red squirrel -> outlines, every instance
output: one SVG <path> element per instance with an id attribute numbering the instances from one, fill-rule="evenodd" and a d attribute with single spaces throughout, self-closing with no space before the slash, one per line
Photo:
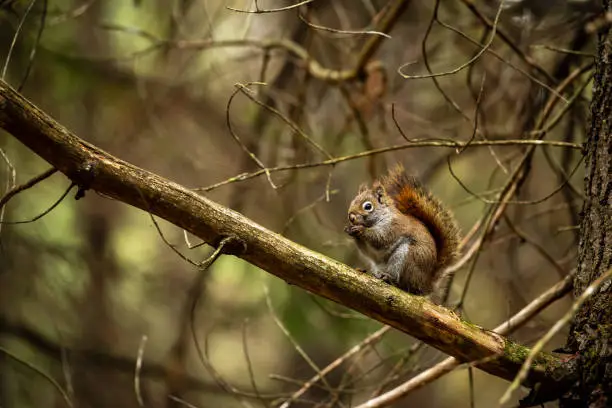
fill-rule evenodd
<path id="1" fill-rule="evenodd" d="M 353 237 L 360 251 L 369 263 L 368 273 L 410 293 L 429 297 L 436 303 L 442 303 L 448 294 L 451 275 L 444 270 L 457 259 L 460 236 L 460 231 L 452 214 L 428 191 L 414 178 L 406 175 L 402 166 L 398 165 L 387 174 L 374 182 L 371 188 L 364 184 L 360 186 L 358 193 L 351 203 L 348 212 L 349 225 L 345 227 L 345 232 Z"/>

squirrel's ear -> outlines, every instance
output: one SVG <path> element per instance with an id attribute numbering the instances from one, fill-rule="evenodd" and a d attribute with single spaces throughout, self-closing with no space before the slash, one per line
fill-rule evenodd
<path id="1" fill-rule="evenodd" d="M 377 199 L 377 201 L 381 204 L 383 204 L 384 197 L 386 193 L 386 192 L 383 186 L 379 183 L 375 183 L 374 188 L 375 195 Z"/>
<path id="2" fill-rule="evenodd" d="M 359 187 L 358 194 L 365 192 L 368 188 L 368 187 L 367 183 L 362 183 Z"/>

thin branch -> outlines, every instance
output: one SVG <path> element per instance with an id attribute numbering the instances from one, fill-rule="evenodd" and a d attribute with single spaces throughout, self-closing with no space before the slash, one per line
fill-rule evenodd
<path id="1" fill-rule="evenodd" d="M 398 68 L 398 72 L 404 79 L 421 79 L 453 75 L 463 70 L 478 60 L 491 45 L 495 37 L 497 30 L 499 18 L 504 4 L 504 0 L 501 0 L 492 27 L 490 37 L 481 49 L 471 59 L 455 68 L 445 71 L 437 73 L 432 73 L 417 75 L 409 75 L 402 72 L 403 68 L 414 63 L 404 64 Z"/>
<path id="2" fill-rule="evenodd" d="M 451 107 L 461 115 L 465 119 L 469 122 L 469 119 L 455 100 L 452 99 L 443 89 L 437 77 L 434 73 L 430 65 L 427 49 L 427 42 L 432 31 L 435 22 L 438 21 L 438 13 L 441 0 L 436 0 L 432 14 L 425 32 L 425 34 L 421 43 L 421 51 L 425 67 L 436 88 Z M 398 72 L 403 76 L 400 71 L 402 67 L 398 67 Z M 487 47 L 483 49 L 489 49 Z"/>
<path id="3" fill-rule="evenodd" d="M 48 4 L 48 0 L 43 0 L 43 9 L 36 38 L 34 44 L 30 53 L 28 63 L 25 72 L 17 89 L 18 91 L 22 90 L 30 74 L 32 68 L 34 64 L 34 59 L 36 55 L 44 29 L 45 29 L 46 20 Z"/>
<path id="4" fill-rule="evenodd" d="M 5 196 L 0 199 L 0 233 L 2 229 L 2 223 L 4 219 L 5 209 L 1 203 L 4 198 L 9 195 L 11 191 L 15 186 L 17 176 L 15 167 L 12 163 L 10 159 L 3 149 L 0 148 L 0 154 L 6 163 L 7 169 L 7 174 L 8 172 L 6 183 L 6 192 Z"/>
<path id="5" fill-rule="evenodd" d="M 316 207 L 320 202 L 324 201 L 329 202 L 329 198 L 333 195 L 337 194 L 340 190 L 330 190 L 326 189 L 325 193 L 320 196 L 310 203 L 303 207 L 297 210 L 285 223 L 282 228 L 281 233 L 284 234 L 286 233 L 289 227 L 295 220 L 298 216 Z"/>
<path id="6" fill-rule="evenodd" d="M 268 13 L 281 12 L 297 8 L 303 5 L 313 2 L 315 0 L 304 0 L 300 2 L 292 5 L 279 8 L 269 9 L 260 9 L 257 4 L 257 1 L 255 1 L 256 8 L 252 11 L 239 9 L 228 6 L 226 6 L 227 9 L 233 11 L 243 13 L 250 13 L 257 14 Z"/>
<path id="7" fill-rule="evenodd" d="M 561 278 L 567 275 L 567 271 L 563 269 L 563 268 L 546 249 L 543 245 L 538 242 L 518 227 L 515 224 L 505 213 L 504 215 L 504 219 L 509 227 L 517 237 L 523 241 L 527 242 L 547 261 L 551 264 Z"/>
<path id="8" fill-rule="evenodd" d="M 501 39 L 528 65 L 539 74 L 547 79 L 549 83 L 554 84 L 555 82 L 554 78 L 543 68 L 536 63 L 532 58 L 524 53 L 519 46 L 514 43 L 509 35 L 505 33 L 504 29 L 501 27 L 497 27 L 496 31 Z M 493 29 L 494 23 L 479 10 L 476 6 L 473 0 L 461 0 L 462 3 L 484 24 L 490 29 Z"/>
<path id="9" fill-rule="evenodd" d="M 236 389 L 223 378 L 212 365 L 207 356 L 207 352 L 203 352 L 197 337 L 196 326 L 195 327 L 197 306 L 200 296 L 201 287 L 204 275 L 208 269 L 222 254 L 224 250 L 231 242 L 234 239 L 227 237 L 222 239 L 218 246 L 208 258 L 200 264 L 198 276 L 195 283 L 191 287 L 187 303 L 185 304 L 186 310 L 189 310 L 189 325 L 196 350 L 201 363 L 213 378 L 218 385 L 225 391 L 231 395 L 235 396 L 240 403 L 247 408 L 252 408 L 248 402 L 243 400 L 244 393 Z"/>
<path id="10" fill-rule="evenodd" d="M 332 166 L 340 163 L 364 158 L 390 152 L 423 147 L 436 147 L 458 149 L 464 148 L 467 144 L 466 142 L 451 140 L 413 139 L 408 143 L 389 146 L 365 151 L 318 162 L 313 162 L 282 166 L 270 167 L 250 173 L 243 173 L 225 180 L 206 187 L 193 188 L 194 191 L 198 191 L 207 192 L 228 184 L 239 182 L 258 177 L 264 174 L 269 174 L 286 171 L 319 167 Z M 491 140 L 473 141 L 469 143 L 470 148 L 480 147 L 495 146 L 513 147 L 520 146 L 547 146 L 563 148 L 570 148 L 576 150 L 583 150 L 582 144 L 559 141 L 550 141 L 535 139 L 517 140 L 509 139 L 507 140 Z"/>
<path id="11" fill-rule="evenodd" d="M 247 331 L 248 319 L 245 319 L 243 323 L 242 330 L 242 341 L 243 353 L 246 361 L 249 374 L 249 377 L 253 391 L 262 404 L 262 406 L 266 407 L 266 403 L 261 396 L 256 382 L 249 351 L 248 346 L 247 335 Z"/>
<path id="12" fill-rule="evenodd" d="M 255 98 L 248 86 L 249 85 L 267 85 L 263 83 L 251 83 L 246 85 L 238 83 L 239 84 L 235 84 L 236 88 L 240 90 L 247 97 L 258 105 L 273 113 L 282 120 L 297 134 L 304 139 L 304 140 L 329 159 L 333 157 L 328 152 L 313 139 L 302 130 L 299 126 L 277 109 Z"/>
<path id="13" fill-rule="evenodd" d="M 61 365 L 64 373 L 67 395 L 74 396 L 71 374 L 67 368 L 68 362 L 66 358 L 68 354 L 78 354 L 90 366 L 100 367 L 111 372 L 126 376 L 133 375 L 136 363 L 134 359 L 114 354 L 109 354 L 105 351 L 83 347 L 69 348 L 50 339 L 22 324 L 8 321 L 0 316 L 0 333 L 5 337 L 15 338 L 32 348 L 42 355 Z M 193 376 L 185 376 L 185 385 L 189 391 L 211 394 L 219 393 L 218 385 L 205 382 L 201 379 Z M 144 378 L 149 378 L 155 381 L 161 381 L 167 375 L 168 367 L 154 362 L 143 363 L 140 374 Z M 267 393 L 261 396 L 271 400 L 286 395 L 277 393 Z M 255 394 L 248 397 L 255 398 Z"/>
<path id="14" fill-rule="evenodd" d="M 232 136 L 237 143 L 241 148 L 262 170 L 266 174 L 268 181 L 273 189 L 277 189 L 277 187 L 272 180 L 268 169 L 254 153 L 250 151 L 248 147 L 242 142 L 240 138 L 236 133 L 232 126 L 230 115 L 230 110 L 232 102 L 235 96 L 241 91 L 241 87 L 237 86 L 235 91 L 232 94 L 228 100 L 226 111 L 226 123 L 229 131 Z M 248 85 L 259 84 L 254 82 L 246 84 Z"/>
<path id="15" fill-rule="evenodd" d="M 36 0 L 31 0 L 19 23 L 15 33 L 13 37 L 1 72 L 0 79 L 4 82 L 12 54 L 23 25 L 28 15 L 35 4 Z"/>
<path id="16" fill-rule="evenodd" d="M 6 192 L 4 196 L 0 197 L 0 208 L 3 208 L 13 197 L 21 192 L 30 188 L 43 181 L 51 176 L 57 172 L 57 169 L 51 167 L 50 169 L 36 176 L 29 180 L 25 183 L 14 187 L 10 190 Z"/>
<path id="17" fill-rule="evenodd" d="M 381 340 L 386 333 L 391 329 L 389 326 L 385 326 L 370 335 L 358 344 L 354 346 L 346 352 L 324 368 L 318 371 L 317 374 L 304 383 L 302 387 L 297 391 L 287 400 L 278 408 L 289 408 L 292 402 L 296 401 L 298 399 L 309 389 L 324 376 L 328 374 L 347 360 L 368 346 Z"/>
<path id="18" fill-rule="evenodd" d="M 188 402 L 178 397 L 173 395 L 169 395 L 168 398 L 169 399 L 179 403 L 183 405 L 188 408 L 201 408 Z"/>
<path id="19" fill-rule="evenodd" d="M 476 100 L 474 112 L 474 116 L 473 131 L 471 136 L 464 147 L 459 150 L 459 153 L 463 152 L 473 141 L 475 139 L 478 129 L 478 122 L 480 114 L 480 106 L 482 101 L 482 97 L 484 92 L 484 87 L 486 79 L 486 73 L 487 72 L 483 73 L 479 92 Z"/>
<path id="20" fill-rule="evenodd" d="M 49 375 L 31 363 L 24 360 L 14 355 L 13 353 L 1 346 L 0 347 L 0 352 L 1 352 L 15 361 L 27 367 L 31 370 L 42 376 L 46 380 L 59 392 L 68 407 L 72 408 L 73 404 L 70 398 L 66 392 L 61 386 L 58 382 Z"/>
<path id="21" fill-rule="evenodd" d="M 282 322 L 275 312 L 274 308 L 273 308 L 269 292 L 267 285 L 264 289 L 268 309 L 272 317 L 276 324 L 291 343 L 295 349 L 300 355 L 317 374 L 322 383 L 324 384 L 325 388 L 330 394 L 335 395 L 336 392 L 326 379 L 321 370 L 302 348 L 297 341 L 291 334 Z M 344 404 L 340 405 L 344 407 Z"/>
<path id="22" fill-rule="evenodd" d="M 580 51 L 568 49 L 563 48 L 545 44 L 534 44 L 529 46 L 531 48 L 538 49 L 538 48 L 565 54 L 580 56 L 590 58 L 594 58 L 597 56 L 593 53 Z"/>
<path id="23" fill-rule="evenodd" d="M 31 223 L 36 221 L 48 214 L 60 204 L 65 198 L 68 194 L 76 185 L 75 183 L 71 183 L 61 196 L 49 207 L 39 214 L 30 219 L 26 220 L 16 221 L 4 221 L 0 222 L 0 224 L 14 225 Z"/>
<path id="24" fill-rule="evenodd" d="M 359 35 L 377 35 L 382 36 L 391 40 L 391 36 L 383 32 L 371 30 L 364 29 L 358 30 L 350 30 L 336 29 L 329 27 L 318 25 L 307 20 L 305 16 L 300 12 L 298 12 L 298 16 L 300 20 L 313 29 L 318 30 L 325 31 L 338 34 Z"/>
<path id="25" fill-rule="evenodd" d="M 145 346 L 148 339 L 148 335 L 143 335 L 141 339 L 138 351 L 135 370 L 134 381 L 134 388 L 137 400 L 140 407 L 144 407 L 144 403 L 141 390 L 141 376 L 142 364 L 144 353 Z"/>
<path id="26" fill-rule="evenodd" d="M 388 7 L 381 17 L 377 26 L 377 31 L 386 33 L 390 32 L 407 8 L 410 3 L 410 0 L 394 0 Z M 357 75 L 361 73 L 366 65 L 379 48 L 385 38 L 381 36 L 371 36 L 368 40 L 361 51 L 357 59 L 357 63 L 352 71 Z"/>
<path id="27" fill-rule="evenodd" d="M 570 182 L 571 178 L 579 168 L 582 162 L 582 158 L 581 158 L 567 177 L 552 190 L 546 193 L 546 194 L 539 198 L 531 200 L 508 200 L 506 204 L 521 205 L 534 205 L 542 203 L 559 192 Z M 448 161 L 448 168 L 450 173 L 465 191 L 469 193 L 473 197 L 487 204 L 493 204 L 499 201 L 489 199 L 473 191 L 463 183 L 455 173 L 451 165 L 450 158 Z"/>
<path id="28" fill-rule="evenodd" d="M 549 85 L 536 77 L 522 68 L 518 66 L 502 56 L 490 47 L 485 51 L 497 59 L 515 70 L 538 85 L 547 90 L 562 100 L 566 102 L 565 98 Z M 454 32 L 473 44 L 479 47 L 485 46 L 477 40 L 474 39 L 462 31 L 438 19 L 438 23 L 442 26 Z"/>

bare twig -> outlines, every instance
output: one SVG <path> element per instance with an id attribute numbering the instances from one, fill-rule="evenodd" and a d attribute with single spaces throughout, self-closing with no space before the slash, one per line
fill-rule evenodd
<path id="1" fill-rule="evenodd" d="M 206 187 L 193 188 L 194 191 L 198 191 L 207 192 L 228 184 L 239 182 L 258 177 L 264 174 L 270 174 L 285 171 L 319 167 L 331 166 L 340 163 L 364 158 L 385 153 L 402 150 L 429 146 L 434 147 L 442 147 L 456 149 L 460 149 L 466 145 L 466 142 L 451 140 L 413 139 L 408 144 L 393 145 L 335 158 L 318 162 L 305 163 L 283 166 L 270 167 L 250 173 L 243 173 L 220 182 Z M 547 146 L 582 150 L 582 144 L 573 143 L 558 141 L 550 141 L 535 139 L 524 139 L 519 140 L 510 139 L 506 140 L 478 140 L 470 142 L 470 148 L 493 146 Z"/>
<path id="2" fill-rule="evenodd" d="M 12 39 L 5 61 L 1 72 L 0 79 L 4 81 L 6 76 L 7 71 L 13 51 L 22 28 L 25 21 L 28 15 L 36 2 L 36 0 L 31 0 L 26 10 L 21 18 L 15 33 Z"/>
<path id="3" fill-rule="evenodd" d="M 57 172 L 57 169 L 52 168 L 36 176 L 29 180 L 25 183 L 14 187 L 8 191 L 0 199 L 0 208 L 3 208 L 13 197 L 21 192 L 30 188 L 34 186 L 40 182 L 48 178 Z"/>
<path id="4" fill-rule="evenodd" d="M 351 30 L 337 29 L 329 27 L 318 25 L 307 20 L 305 16 L 300 12 L 298 12 L 298 15 L 301 20 L 310 27 L 317 30 L 325 31 L 338 34 L 359 35 L 378 35 L 390 39 L 391 36 L 383 32 L 372 30 L 363 29 L 359 30 Z"/>
<path id="5" fill-rule="evenodd" d="M 490 37 L 488 40 L 478 53 L 466 62 L 452 69 L 446 71 L 430 74 L 432 73 L 417 75 L 410 75 L 402 73 L 402 69 L 408 65 L 412 65 L 412 63 L 402 65 L 398 68 L 398 72 L 404 79 L 420 79 L 453 75 L 463 70 L 478 60 L 491 45 L 497 32 L 498 23 L 505 0 L 501 0 L 492 26 Z"/>
<path id="6" fill-rule="evenodd" d="M 277 109 L 256 99 L 247 85 L 264 85 L 266 84 L 253 82 L 246 85 L 242 84 L 235 84 L 236 88 L 240 90 L 247 97 L 258 105 L 273 113 L 282 120 L 296 133 L 323 155 L 329 159 L 333 157 L 328 152 L 311 137 L 304 132 L 299 126 Z"/>
<path id="7" fill-rule="evenodd" d="M 29 57 L 28 63 L 20 83 L 17 89 L 18 91 L 22 90 L 30 74 L 32 68 L 34 64 L 34 59 L 36 55 L 45 26 L 46 22 L 47 11 L 48 5 L 48 0 L 43 0 L 43 10 L 41 14 L 39 26 L 36 38 L 31 50 Z"/>
<path id="8" fill-rule="evenodd" d="M 317 374 L 304 383 L 302 387 L 297 391 L 278 408 L 288 408 L 291 404 L 299 398 L 318 381 L 337 367 L 366 347 L 379 341 L 391 328 L 389 326 L 385 326 L 370 335 L 358 344 L 354 346 L 346 352 L 324 368 L 320 370 Z"/>
<path id="9" fill-rule="evenodd" d="M 3 149 L 0 148 L 0 154 L 5 162 L 7 167 L 7 174 L 8 172 L 6 183 L 6 193 L 0 200 L 0 233 L 2 229 L 2 223 L 4 219 L 5 209 L 3 203 L 9 200 L 11 196 L 11 191 L 14 189 L 16 181 L 16 170 L 10 159 Z"/>
<path id="10" fill-rule="evenodd" d="M 267 286 L 265 286 L 264 290 L 266 298 L 266 302 L 270 313 L 273 319 L 285 336 L 292 344 L 295 349 L 300 355 L 317 374 L 318 378 L 322 381 L 327 391 L 332 395 L 336 394 L 336 392 L 326 379 L 322 371 L 308 355 L 294 338 L 276 314 L 272 305 L 271 300 Z M 344 404 L 340 405 L 344 407 Z"/>
<path id="11" fill-rule="evenodd" d="M 28 220 L 14 221 L 4 221 L 0 222 L 0 224 L 14 225 L 31 223 L 36 221 L 48 214 L 60 204 L 68 194 L 76 185 L 75 183 L 71 183 L 70 185 L 58 199 L 49 207 L 41 213 Z"/>
<path id="12" fill-rule="evenodd" d="M 554 84 L 555 82 L 554 78 L 543 68 L 539 65 L 529 56 L 524 53 L 519 46 L 512 41 L 510 36 L 505 33 L 504 29 L 500 27 L 496 27 L 496 30 L 501 39 L 527 64 L 535 71 L 542 76 L 547 79 L 549 83 Z M 490 21 L 490 19 L 483 14 L 476 6 L 474 1 L 470 0 L 461 0 L 462 3 L 483 23 L 490 29 L 494 29 L 495 23 Z"/>
<path id="13" fill-rule="evenodd" d="M 253 391 L 264 408 L 266 405 L 266 403 L 261 396 L 256 382 L 249 351 L 248 347 L 247 332 L 248 319 L 245 319 L 243 323 L 242 330 L 242 337 L 243 351 L 247 365 L 250 380 Z"/>
<path id="14" fill-rule="evenodd" d="M 326 189 L 326 192 L 320 196 L 312 202 L 305 206 L 299 209 L 287 220 L 283 226 L 282 230 L 282 234 L 285 234 L 290 225 L 295 221 L 298 216 L 314 208 L 318 204 L 323 201 L 329 201 L 329 197 L 338 193 L 340 190 L 332 190 L 330 191 Z"/>
<path id="15" fill-rule="evenodd" d="M 66 405 L 71 408 L 73 407 L 73 403 L 68 395 L 58 382 L 49 375 L 31 363 L 24 360 L 18 357 L 8 350 L 1 346 L 0 347 L 0 352 L 1 352 L 15 361 L 25 366 L 43 377 L 47 381 L 59 392 L 63 399 Z"/>
<path id="16" fill-rule="evenodd" d="M 233 11 L 243 13 L 252 13 L 257 14 L 268 13 L 281 12 L 293 9 L 298 8 L 303 5 L 313 2 L 315 0 L 304 0 L 292 5 L 279 8 L 269 9 L 260 9 L 258 6 L 257 1 L 254 2 L 256 6 L 254 11 L 238 9 L 228 6 L 226 8 Z"/>
<path id="17" fill-rule="evenodd" d="M 140 380 L 141 382 L 141 375 L 140 377 L 142 367 L 142 363 L 144 354 L 144 349 L 149 336 L 143 335 L 140 342 L 136 363 L 134 379 L 134 387 L 137 400 L 140 407 L 144 407 L 144 401 L 142 396 L 141 385 Z"/>
<path id="18" fill-rule="evenodd" d="M 234 387 L 225 380 L 217 371 L 210 362 L 207 356 L 203 351 L 198 340 L 195 323 L 196 317 L 197 304 L 199 300 L 204 274 L 208 269 L 221 255 L 226 245 L 230 244 L 235 238 L 226 237 L 222 239 L 219 245 L 208 258 L 199 265 L 199 273 L 195 283 L 191 287 L 190 293 L 188 295 L 188 301 L 185 305 L 189 313 L 189 319 L 191 332 L 197 353 L 202 364 L 220 387 L 229 394 L 235 396 L 241 404 L 247 408 L 251 408 L 251 404 L 241 398 L 245 394 Z"/>
<path id="19" fill-rule="evenodd" d="M 277 187 L 272 180 L 268 169 L 254 153 L 250 151 L 248 147 L 244 144 L 234 130 L 232 126 L 230 115 L 230 108 L 233 100 L 237 93 L 241 91 L 241 87 L 239 85 L 229 98 L 227 103 L 226 112 L 226 122 L 228 129 L 235 140 L 241 148 L 262 170 L 266 175 L 269 182 L 273 189 L 277 189 Z M 252 82 L 247 84 L 248 85 L 260 84 Z"/>

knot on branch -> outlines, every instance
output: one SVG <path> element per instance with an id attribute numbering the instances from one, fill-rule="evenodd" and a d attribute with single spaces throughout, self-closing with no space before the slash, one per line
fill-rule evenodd
<path id="1" fill-rule="evenodd" d="M 90 189 L 91 185 L 98 173 L 98 171 L 96 163 L 92 161 L 85 161 L 71 176 L 72 181 L 78 188 L 78 189 L 75 195 L 75 200 L 79 200 L 85 196 L 85 192 Z"/>

